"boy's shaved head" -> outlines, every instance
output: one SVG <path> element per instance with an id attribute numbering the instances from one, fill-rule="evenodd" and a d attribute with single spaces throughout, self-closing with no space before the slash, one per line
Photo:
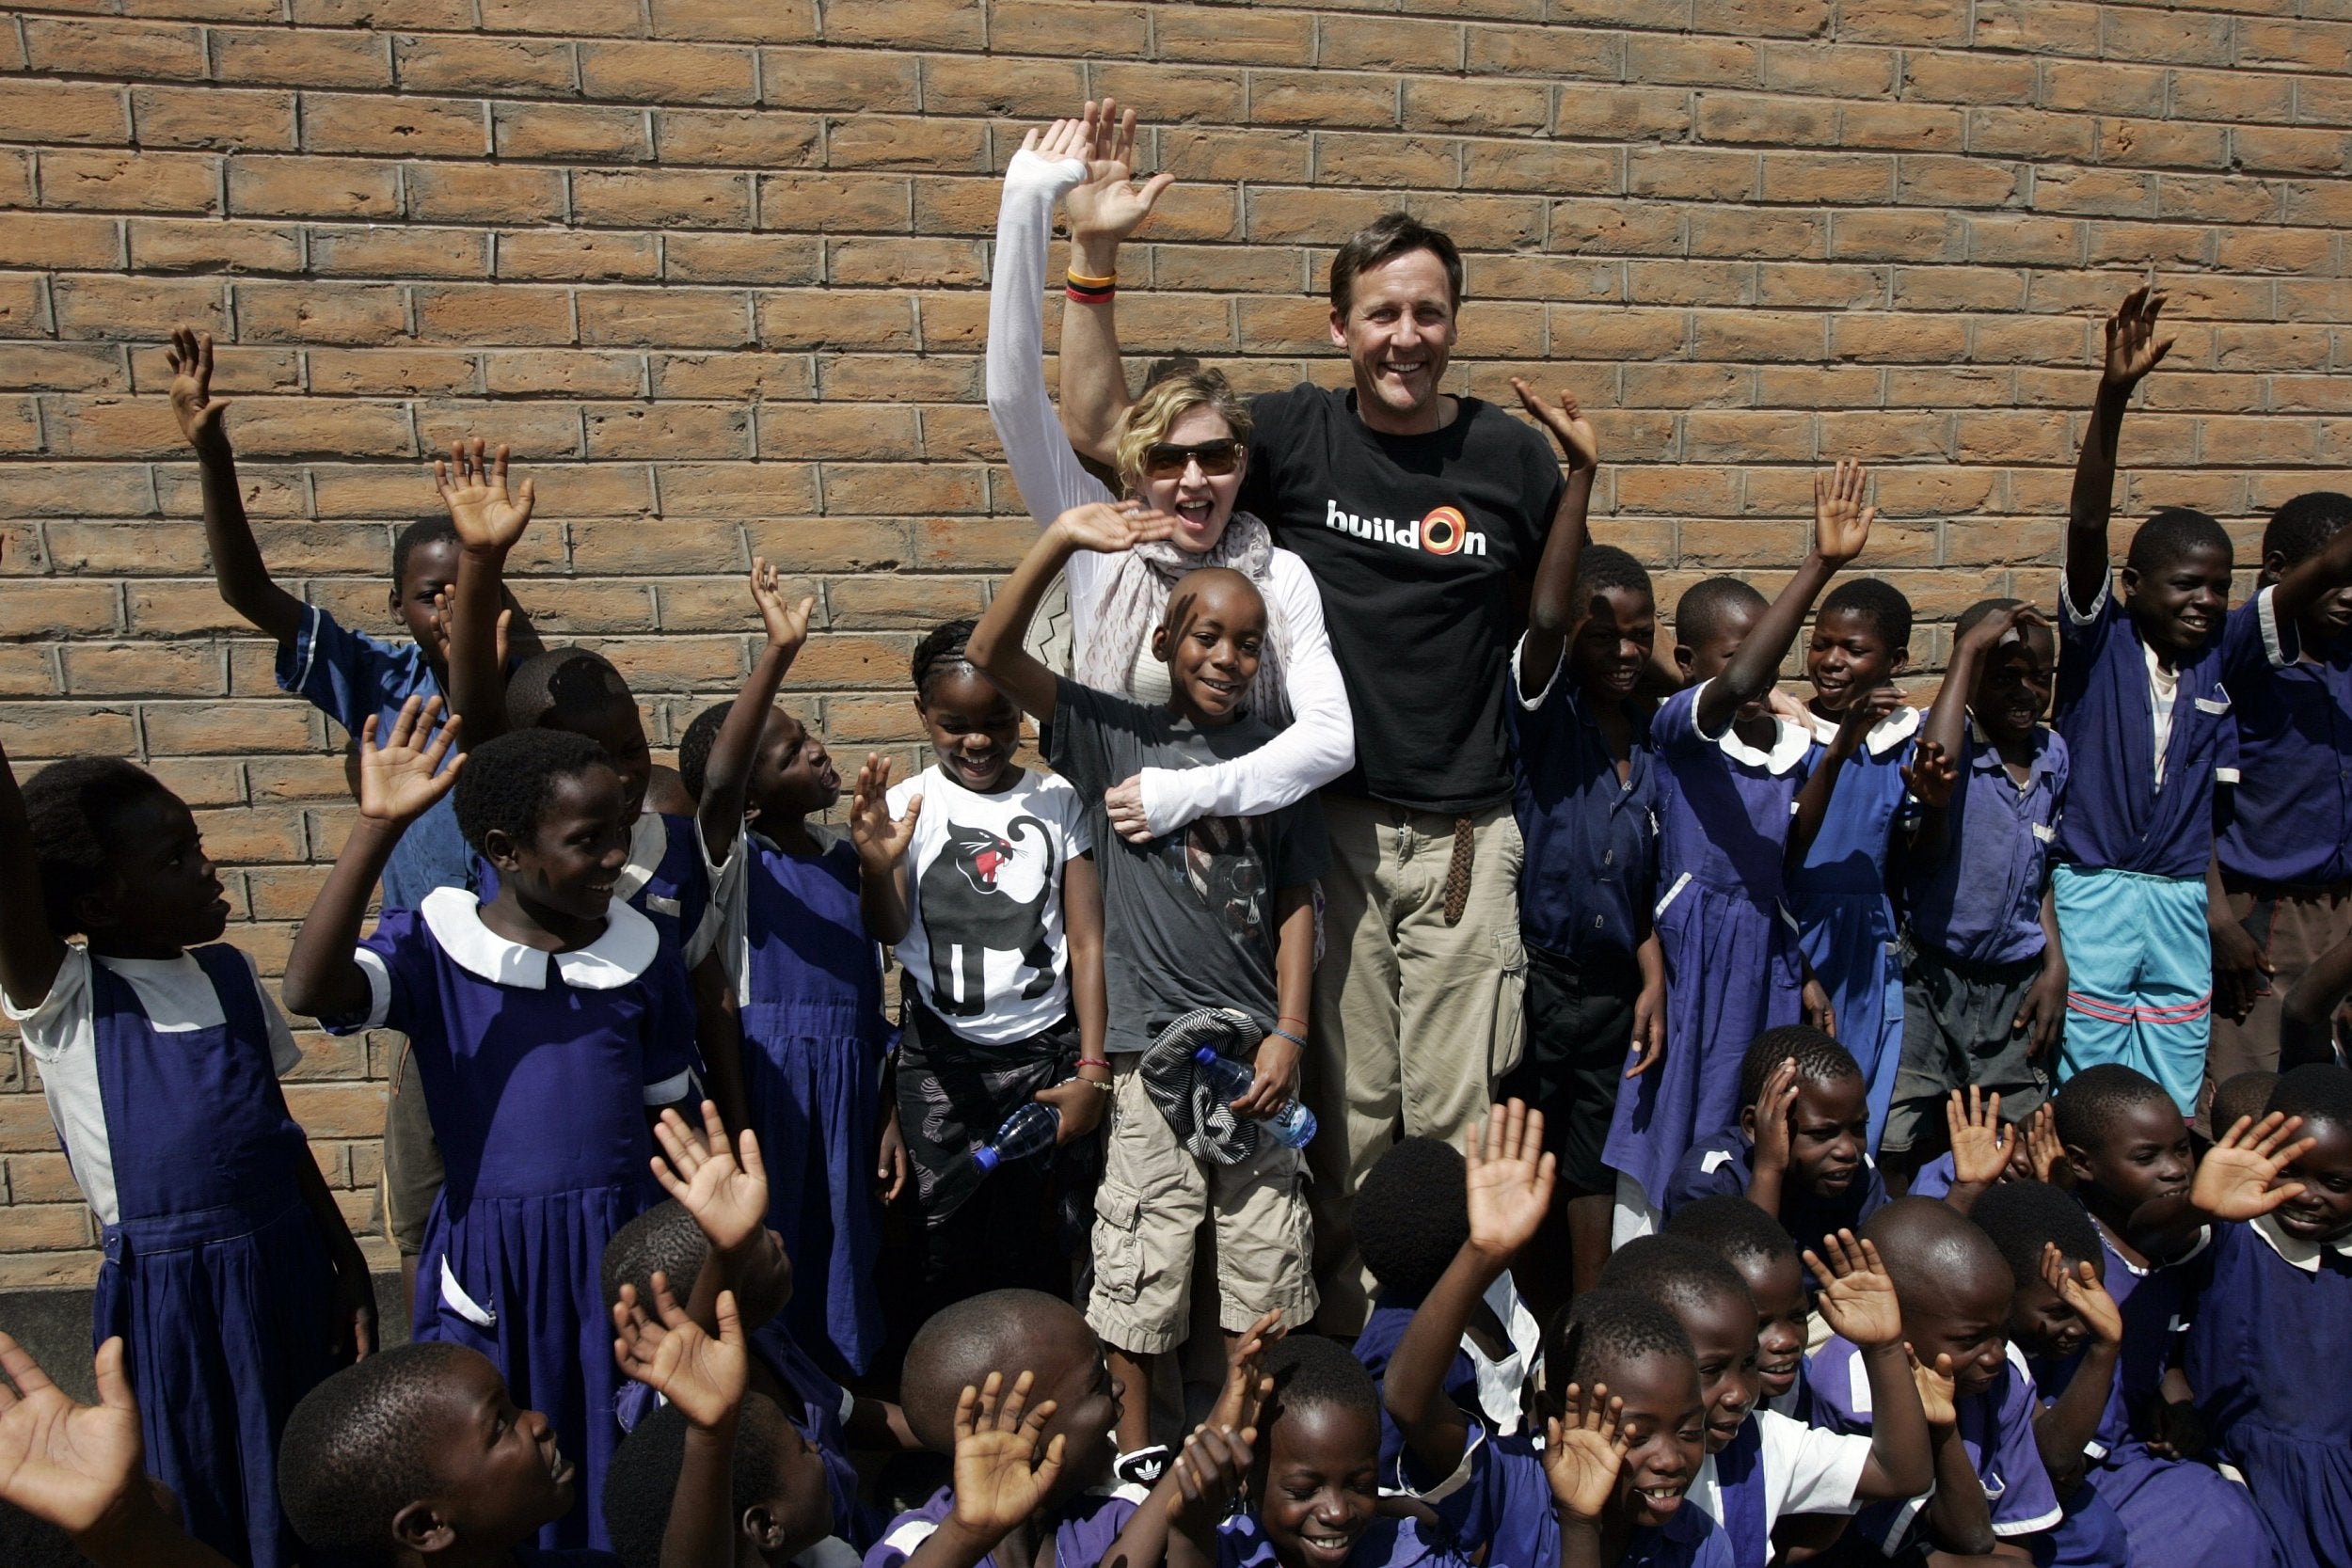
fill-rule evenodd
<path id="1" fill-rule="evenodd" d="M 2014 1288 L 2014 1276 L 1996 1245 L 1984 1229 L 1944 1201 L 1925 1197 L 1904 1197 L 1882 1207 L 1862 1226 L 1861 1236 L 1874 1243 L 1907 1312 L 1915 1302 L 1943 1301 L 1952 1290 L 1980 1284 L 1988 1291 L 1996 1285 L 2004 1302 Z"/>
<path id="2" fill-rule="evenodd" d="M 1162 624 L 1171 635 L 1181 632 L 1201 607 L 1213 606 L 1232 622 L 1248 625 L 1254 611 L 1255 624 L 1263 628 L 1266 623 L 1266 610 L 1262 592 L 1246 575 L 1227 567 L 1202 567 L 1184 575 L 1170 590 Z"/>
<path id="3" fill-rule="evenodd" d="M 1034 1371 L 1040 1384 L 1073 1355 L 1090 1353 L 1095 1338 L 1081 1314 L 1070 1305 L 1040 1291 L 1009 1289 L 982 1293 L 946 1307 L 926 1322 L 909 1348 L 903 1370 L 901 1404 L 913 1432 L 929 1448 L 943 1454 L 954 1449 L 953 1416 L 962 1388 L 981 1386 L 991 1370 L 1003 1372 L 1008 1388 L 1022 1370 Z"/>
<path id="4" fill-rule="evenodd" d="M 1737 578 L 1719 577 L 1705 579 L 1687 590 L 1677 603 L 1674 633 L 1680 643 L 1693 647 L 1714 637 L 1733 612 L 1754 615 L 1767 608 L 1767 601 L 1759 591 Z"/>

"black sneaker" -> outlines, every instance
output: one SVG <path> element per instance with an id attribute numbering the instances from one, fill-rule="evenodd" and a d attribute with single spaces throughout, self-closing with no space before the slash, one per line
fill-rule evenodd
<path id="1" fill-rule="evenodd" d="M 1152 1445 L 1117 1456 L 1112 1472 L 1119 1482 L 1151 1488 L 1165 1475 L 1173 1456 L 1172 1450 L 1166 1445 Z"/>

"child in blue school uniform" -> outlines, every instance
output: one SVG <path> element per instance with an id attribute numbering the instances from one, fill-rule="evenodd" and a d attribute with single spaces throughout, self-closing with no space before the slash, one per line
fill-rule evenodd
<path id="1" fill-rule="evenodd" d="M 646 1112 L 693 1093 L 692 998 L 651 923 L 613 893 L 628 854 L 622 777 L 598 745 L 565 732 L 521 731 L 473 747 L 454 778 L 459 819 L 476 851 L 500 873 L 500 894 L 488 903 L 458 889 L 437 890 L 420 911 L 386 913 L 373 937 L 358 940 L 370 886 L 402 833 L 453 781 L 434 775 L 408 710 L 388 738 L 363 752 L 359 817 L 294 944 L 284 984 L 289 1005 L 342 1034 L 389 1025 L 409 1036 L 449 1176 L 421 1254 L 413 1336 L 470 1346 L 487 1355 L 520 1399 L 543 1408 L 595 1494 L 618 1432 L 598 1265 L 608 1237 L 654 1200 Z M 543 1530 L 545 1546 L 602 1543 L 601 1517 L 579 1507 Z"/>
<path id="2" fill-rule="evenodd" d="M 1931 1431 L 1936 1485 L 1931 1493 L 1903 1501 L 1875 1503 L 1856 1515 L 1848 1538 L 1897 1559 L 1919 1549 L 1978 1559 L 2012 1546 L 2046 1561 L 2061 1511 L 2035 1441 L 2032 1418 L 2038 1405 L 2032 1378 L 2004 1332 L 2014 1287 L 2009 1266 L 1985 1232 L 1948 1205 L 1926 1197 L 1906 1197 L 1881 1210 L 1864 1228 L 1895 1284 L 1907 1344 L 1931 1375 L 1917 1380 Z M 1834 1336 L 1812 1356 L 1809 1379 L 1825 1413 L 1847 1431 L 1867 1431 L 1873 1422 L 1873 1400 L 1865 1383 L 1863 1353 Z"/>
<path id="3" fill-rule="evenodd" d="M 1658 1065 L 1620 1087 L 1602 1159 L 1619 1176 L 1616 1227 L 1621 1237 L 1654 1227 L 1678 1161 L 1692 1141 L 1736 1119 L 1740 1053 L 1765 1029 L 1797 1022 L 1807 1009 L 1802 957 L 1782 897 L 1796 800 L 1810 743 L 1806 731 L 1774 717 L 1765 705 L 1774 676 L 1810 606 L 1835 573 L 1862 552 L 1875 510 L 1862 504 L 1867 469 L 1841 461 L 1834 477 L 1816 475 L 1815 543 L 1804 564 L 1768 608 L 1757 592 L 1734 578 L 1711 578 L 1686 592 L 1677 609 L 1677 662 L 1694 685 L 1668 700 L 1651 721 L 1652 743 L 1662 773 L 1656 928 L 1664 956 L 1672 1049 Z"/>
<path id="4" fill-rule="evenodd" d="M 1888 1198 L 1867 1148 L 1867 1112 L 1864 1074 L 1852 1056 L 1836 1041 L 1808 1024 L 1794 1024 L 1765 1031 L 1741 1056 L 1739 1121 L 1692 1145 L 1677 1167 L 1667 1196 L 1668 1214 L 1707 1196 L 1741 1196 L 1780 1221 L 1796 1245 L 1813 1245 L 1824 1235 L 1859 1226 Z"/>
<path id="5" fill-rule="evenodd" d="M 2042 616 L 2018 599 L 1988 599 L 1968 608 L 1956 623 L 1954 651 L 1922 737 L 1954 760 L 1959 776 L 1949 803 L 1926 808 L 1902 872 L 1910 907 L 1901 1062 L 1881 1147 L 1883 1158 L 1904 1178 L 1935 1156 L 1947 1097 L 1971 1087 L 1997 1097 L 2009 1122 L 2025 1123 L 2047 1099 L 2048 1073 L 2065 1020 L 2066 968 L 2047 892 L 2049 860 L 2071 771 L 2066 742 L 2041 723 L 2055 680 L 2055 639 Z"/>
<path id="6" fill-rule="evenodd" d="M 2143 288 L 2129 293 L 2107 325 L 2106 365 L 2075 472 L 2060 615 L 2058 728 L 2070 746 L 2073 772 L 2056 845 L 2053 900 L 2069 972 L 2069 1013 L 2060 1052 L 2060 1079 L 2101 1062 L 2122 1062 L 2163 1083 L 2185 1117 L 2194 1113 L 2203 1082 L 2214 981 L 2206 875 L 2214 850 L 2214 782 L 2232 723 L 2228 684 L 2300 657 L 2294 628 L 2322 597 L 2352 578 L 2352 531 L 2343 532 L 2265 592 L 2268 608 L 2250 617 L 2226 618 L 2233 558 L 2229 535 L 2207 515 L 2177 507 L 2158 512 L 2135 532 L 2121 576 L 2122 603 L 2111 594 L 2107 534 L 2118 436 L 2131 390 L 2163 357 L 2172 340 L 2155 337 L 2164 296 Z"/>
<path id="7" fill-rule="evenodd" d="M 2175 1226 L 2215 1221 L 2212 1242 L 2196 1264 L 2184 1370 L 2218 1457 L 2242 1476 L 2281 1568 L 2317 1568 L 2352 1560 L 2352 1405 L 2343 1398 L 2341 1370 L 2352 1350 L 2352 1074 L 2331 1065 L 2306 1065 L 2282 1075 L 2261 1123 L 2239 1123 L 2204 1155 Z"/>
<path id="8" fill-rule="evenodd" d="M 738 699 L 699 715 L 680 740 L 678 770 L 698 803 L 717 795 L 743 802 L 746 816 L 733 830 L 704 814 L 704 843 L 718 861 L 734 863 L 741 835 L 740 875 L 726 878 L 719 956 L 730 976 L 740 1022 L 746 1116 L 771 1156 L 769 1218 L 805 1285 L 788 1310 L 793 1332 L 805 1346 L 846 1375 L 865 1374 L 884 1333 L 875 1269 L 881 1247 L 882 1208 L 905 1183 L 905 1158 L 892 1101 L 885 1096 L 884 1061 L 894 1037 L 883 1013 L 882 950 L 863 921 L 864 872 L 849 833 L 808 821 L 838 803 L 842 783 L 821 739 L 774 704 L 775 689 L 805 632 L 809 603 L 796 610 L 782 598 L 772 565 L 755 561 L 751 587 L 768 631 L 768 644 Z"/>
<path id="9" fill-rule="evenodd" d="M 339 1362 L 373 1350 L 374 1305 L 367 1269 L 278 1085 L 302 1057 L 248 956 L 221 942 L 230 906 L 189 808 L 152 776 L 119 759 L 72 758 L 48 766 L 22 790 L 0 752 L 0 1001 L 34 1062 L 74 1179 L 100 1222 L 104 1253 L 93 1301 L 93 1344 L 120 1337 L 127 1385 L 137 1396 L 149 1467 L 179 1498 L 192 1534 L 238 1561 L 277 1568 L 294 1560 L 271 1481 L 281 1430 L 294 1403 Z"/>
<path id="10" fill-rule="evenodd" d="M 2117 1305 L 2122 1326 L 2112 1396 L 2097 1425 L 2090 1471 L 2099 1491 L 2120 1516 L 2138 1560 L 2188 1568 L 2222 1568 L 2267 1561 L 2248 1492 L 2214 1469 L 2206 1433 L 2181 1366 L 2179 1333 L 2201 1256 L 2213 1235 L 2200 1221 L 2166 1232 L 2134 1231 L 2136 1217 L 2178 1208 L 2197 1169 L 2191 1139 L 2169 1093 L 2151 1078 L 2120 1065 L 2105 1065 L 2074 1076 L 2047 1104 L 2064 1161 L 2063 1178 L 2099 1232 L 2102 1287 Z M 2268 1095 L 2266 1088 L 2249 1108 L 2258 1118 Z M 2217 1097 L 2217 1113 L 2230 1109 Z"/>
<path id="11" fill-rule="evenodd" d="M 1817 751 L 1808 759 L 1808 795 L 1827 791 L 1817 830 L 1788 876 L 1788 897 L 1806 962 L 1827 993 L 1840 1042 L 1861 1066 L 1868 1109 L 1868 1148 L 1875 1152 L 1892 1095 L 1903 1030 L 1903 993 L 1888 865 L 1896 843 L 1915 822 L 1913 754 L 1941 758 L 1935 749 L 1915 746 L 1922 720 L 1890 683 L 1908 667 L 1911 605 L 1900 592 L 1881 578 L 1860 578 L 1837 584 L 1823 599 L 1806 648 L 1806 675 L 1815 691 L 1804 711 Z M 1823 764 L 1834 754 L 1840 765 L 1832 779 Z"/>
<path id="12" fill-rule="evenodd" d="M 2325 951 L 2352 934 L 2352 592 L 2339 588 L 2307 604 L 2292 629 L 2296 657 L 2240 678 L 2232 687 L 2236 752 L 2216 855 L 2225 907 L 2211 911 L 2216 952 L 2217 1013 L 2206 1082 L 2215 1086 L 2242 1071 L 2280 1068 L 2328 1056 L 2290 1054 L 2280 1014 L 2286 993 Z M 2253 598 L 2231 611 L 2233 621 L 2276 613 L 2262 593 L 2322 552 L 2352 521 L 2352 496 L 2320 490 L 2292 497 L 2274 512 L 2261 538 L 2262 569 Z M 2209 1112 L 2206 1127 L 2217 1132 L 2231 1124 Z"/>
<path id="13" fill-rule="evenodd" d="M 1542 1109 L 1561 1175 L 1551 1235 L 1528 1254 L 1526 1287 L 1540 1317 L 1593 1283 L 1607 1257 L 1615 1179 L 1601 1158 L 1621 1084 L 1656 1064 L 1666 1026 L 1663 952 L 1650 925 L 1658 863 L 1659 776 L 1649 742 L 1650 704 L 1639 691 L 1651 668 L 1657 617 L 1650 577 L 1626 550 L 1588 543 L 1585 516 L 1597 463 L 1597 436 L 1571 397 L 1553 407 L 1515 380 L 1523 404 L 1552 430 L 1568 460 L 1568 482 L 1536 568 L 1526 629 L 1511 664 L 1512 695 L 1504 706 L 1513 739 L 1515 813 L 1527 847 L 1519 877 L 1520 932 L 1529 956 L 1526 1053 L 1497 1091 Z"/>
<path id="14" fill-rule="evenodd" d="M 1932 1478 L 1931 1432 L 1903 1344 L 1904 1328 L 1893 1286 L 1873 1250 L 1844 1231 L 1824 1236 L 1805 1256 L 1827 1280 L 1819 1299 L 1822 1316 L 1836 1334 L 1863 1349 L 1875 1419 L 1867 1435 L 1817 1427 L 1758 1404 L 1756 1304 L 1740 1275 L 1710 1248 L 1686 1238 L 1665 1235 L 1637 1238 L 1612 1256 L 1601 1288 L 1629 1291 L 1668 1308 L 1690 1336 L 1699 1367 L 1707 1426 L 1707 1457 L 1689 1497 L 1725 1531 L 1737 1568 L 1766 1568 L 1780 1544 L 1779 1521 L 1790 1518 L 1789 1540 L 1827 1538 L 1842 1531 L 1844 1518 L 1870 1501 L 1906 1498 L 1927 1489 Z"/>
<path id="15" fill-rule="evenodd" d="M 1747 1286 L 1756 1311 L 1759 1406 L 1809 1425 L 1815 1422 L 1816 1407 L 1806 1377 L 1804 1356 L 1811 1316 L 1807 1275 L 1795 1243 L 1776 1219 L 1741 1196 L 1703 1197 L 1675 1212 L 1662 1233 L 1696 1242 L 1730 1264 Z"/>
<path id="16" fill-rule="evenodd" d="M 1543 1114 L 1514 1101 L 1495 1107 L 1469 1145 L 1470 1235 L 1414 1316 L 1390 1364 L 1381 1401 L 1405 1439 L 1395 1481 L 1434 1510 L 1462 1553 L 1493 1563 L 1731 1564 L 1728 1543 L 1686 1496 L 1705 1454 L 1706 1413 L 1692 1340 L 1671 1314 L 1648 1300 L 1606 1288 L 1586 1292 L 1552 1321 L 1543 1346 L 1545 1375 L 1534 1407 L 1548 1438 L 1540 1449 L 1532 1435 L 1500 1436 L 1441 1392 L 1445 1371 L 1470 1311 L 1550 1212 L 1556 1161 L 1543 1149 Z"/>

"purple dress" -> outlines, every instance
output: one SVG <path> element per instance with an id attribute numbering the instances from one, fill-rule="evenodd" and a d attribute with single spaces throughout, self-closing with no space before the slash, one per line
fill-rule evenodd
<path id="1" fill-rule="evenodd" d="M 1784 722 L 1769 753 L 1745 746 L 1728 727 L 1719 738 L 1702 736 L 1695 727 L 1695 705 L 1704 684 L 1670 697 L 1652 721 L 1652 739 L 1663 767 L 1656 928 L 1663 948 L 1669 1009 L 1668 1050 L 1661 1063 L 1620 1089 L 1603 1155 L 1604 1164 L 1638 1182 L 1653 1207 L 1662 1207 L 1676 1165 L 1693 1141 L 1738 1119 L 1740 1058 L 1758 1033 L 1800 1021 L 1802 979 L 1795 926 L 1782 904 L 1783 863 L 1793 805 L 1810 742 L 1804 731 Z"/>
<path id="2" fill-rule="evenodd" d="M 755 834 L 746 834 L 743 938 L 737 953 L 746 1092 L 771 1180 L 770 1225 L 780 1232 L 800 1283 L 787 1314 L 794 1334 L 811 1347 L 825 1346 L 851 1373 L 864 1373 L 882 1338 L 882 1309 L 875 1281 L 882 1222 L 872 1172 L 880 1135 L 881 1074 L 891 1034 L 883 1013 L 880 950 L 862 924 L 857 854 L 845 838 L 813 859 L 789 853 Z"/>
<path id="3" fill-rule="evenodd" d="M 2125 1333 L 2117 1375 L 2092 1444 L 2086 1486 L 2093 1487 L 2114 1511 L 2131 1544 L 2131 1560 L 2177 1568 L 2268 1568 L 2273 1560 L 2248 1491 L 2202 1463 L 2156 1457 L 2133 1430 L 2132 1413 L 2144 1412 L 2158 1396 L 2158 1381 L 2169 1361 L 2194 1259 L 2141 1271 L 2126 1261 L 2105 1238 L 2105 1286 L 2121 1309 Z M 2031 1362 L 2037 1382 L 2053 1395 L 2068 1386 L 2078 1358 L 2063 1363 Z"/>
<path id="4" fill-rule="evenodd" d="M 2280 1568 L 2338 1568 L 2352 1560 L 2352 1402 L 2344 1396 L 2342 1370 L 2352 1357 L 2352 1260 L 2343 1237 L 2324 1246 L 2299 1243 L 2265 1220 L 2216 1226 L 2214 1242 L 2195 1267 L 2197 1300 L 2187 1336 L 2185 1370 L 2220 1454 L 2240 1472 L 2267 1529 Z"/>
<path id="5" fill-rule="evenodd" d="M 1554 1502 L 1539 1450 L 1527 1436 L 1492 1437 L 1482 1423 L 1472 1419 L 1463 1459 L 1452 1476 L 1434 1479 L 1417 1465 L 1408 1449 L 1402 1458 L 1401 1470 L 1408 1491 L 1434 1509 L 1461 1556 L 1500 1568 L 1549 1568 L 1561 1560 L 1561 1540 Z M 1688 1497 L 1663 1527 L 1632 1530 L 1619 1568 L 1735 1568 L 1729 1538 Z"/>
<path id="6" fill-rule="evenodd" d="M 1867 1086 L 1870 1151 L 1875 1152 L 1887 1115 L 1903 1039 L 1903 979 L 1896 952 L 1897 919 L 1886 879 L 1891 834 L 1910 798 L 1900 769 L 1910 759 L 1921 721 L 1917 709 L 1901 706 L 1876 726 L 1841 768 L 1823 820 L 1803 861 L 1788 876 L 1788 905 L 1798 923 L 1804 954 L 1830 997 L 1839 1043 L 1854 1055 Z M 1824 748 L 1819 728 L 1806 762 L 1807 772 L 1820 766 Z"/>
<path id="7" fill-rule="evenodd" d="M 1065 1502 L 1055 1525 L 1056 1568 L 1093 1568 L 1107 1557 L 1114 1543 L 1147 1494 L 1141 1487 L 1123 1486 L 1111 1493 L 1084 1493 Z M 900 1568 L 914 1552 L 948 1517 L 953 1506 L 953 1489 L 944 1487 L 918 1508 L 894 1517 L 879 1542 L 865 1553 L 862 1568 Z M 982 1559 L 976 1568 L 999 1568 L 993 1555 Z"/>
<path id="8" fill-rule="evenodd" d="M 420 1253 L 413 1338 L 469 1345 L 495 1362 L 518 1405 L 545 1412 L 581 1473 L 574 1511 L 540 1532 L 547 1548 L 607 1544 L 598 1498 L 619 1429 L 612 1413 L 619 1380 L 598 1272 L 606 1241 L 654 1199 L 646 1108 L 677 1101 L 691 1087 L 693 1005 L 678 965 L 660 961 L 662 942 L 649 921 L 616 900 L 601 938 L 577 952 L 550 955 L 505 941 L 483 925 L 473 895 L 447 888 L 429 895 L 420 911 L 389 912 L 356 955 L 375 993 L 366 1019 L 331 1022 L 337 1033 L 389 1026 L 409 1036 L 448 1175 Z"/>
<path id="9" fill-rule="evenodd" d="M 213 945 L 190 950 L 219 999 L 224 1023 L 212 1029 L 160 1031 L 150 1022 L 132 986 L 96 959 L 89 963 L 94 1055 L 112 1164 L 117 1217 L 103 1228 L 104 1254 L 93 1299 L 93 1343 L 123 1336 L 127 1373 L 138 1401 L 148 1469 L 179 1497 L 190 1533 L 234 1560 L 272 1568 L 296 1560 L 300 1547 L 281 1519 L 273 1478 L 278 1436 L 294 1403 L 335 1369 L 327 1352 L 334 1278 L 324 1243 L 296 1181 L 297 1163 L 310 1158 L 301 1128 L 289 1116 L 277 1077 L 268 1025 L 251 965 L 234 947 Z"/>
<path id="10" fill-rule="evenodd" d="M 644 811 L 631 828 L 629 854 L 613 894 L 653 923 L 666 948 L 691 969 L 715 946 L 720 926 L 711 879 L 695 817 Z M 494 901 L 500 890 L 500 878 L 486 861 L 476 855 L 473 862 L 474 883 L 483 905 Z"/>

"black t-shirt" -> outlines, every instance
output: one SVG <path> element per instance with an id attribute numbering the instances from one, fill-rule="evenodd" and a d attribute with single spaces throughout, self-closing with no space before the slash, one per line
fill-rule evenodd
<path id="1" fill-rule="evenodd" d="M 1328 631 L 1355 714 L 1357 763 L 1333 787 L 1425 812 L 1462 813 L 1507 802 L 1513 791 L 1503 712 L 1508 657 L 1523 619 L 1526 590 L 1565 485 L 1557 462 L 1540 434 L 1495 405 L 1466 396 L 1453 423 L 1432 434 L 1405 436 L 1375 433 L 1356 415 L 1354 391 L 1303 385 L 1252 399 L 1254 424 L 1248 477 L 1237 504 L 1268 521 L 1279 544 L 1304 558 L 1322 592 Z"/>

